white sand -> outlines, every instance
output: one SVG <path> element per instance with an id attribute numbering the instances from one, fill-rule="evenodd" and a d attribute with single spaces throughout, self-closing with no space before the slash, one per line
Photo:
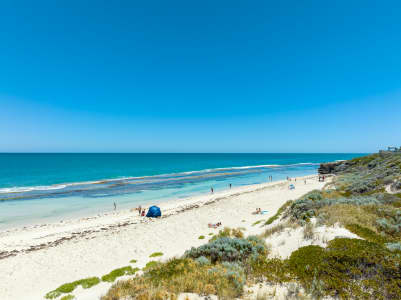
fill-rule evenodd
<path id="1" fill-rule="evenodd" d="M 206 242 L 209 233 L 216 233 L 219 229 L 209 229 L 207 223 L 222 222 L 223 226 L 246 228 L 245 234 L 260 234 L 266 227 L 251 225 L 258 220 L 266 220 L 276 213 L 277 209 L 288 200 L 297 198 L 311 190 L 322 188 L 325 183 L 318 182 L 316 176 L 309 176 L 305 186 L 303 178 L 290 182 L 296 186 L 295 190 L 288 190 L 288 182 L 284 181 L 241 187 L 213 194 L 159 204 L 165 217 L 158 219 L 139 218 L 136 212 L 123 211 L 92 218 L 87 218 L 60 223 L 26 227 L 0 232 L 0 252 L 20 251 L 16 255 L 0 259 L 0 299 L 5 300 L 42 299 L 45 293 L 56 288 L 61 284 L 92 276 L 101 276 L 116 268 L 128 265 L 131 259 L 139 260 L 134 266 L 141 268 L 150 260 L 149 254 L 159 251 L 164 253 L 163 259 L 181 255 L 192 246 L 198 246 Z M 98 299 L 111 285 L 107 283 L 103 283 L 86 290 L 79 287 L 73 293 L 79 299 Z M 252 212 L 258 207 L 269 212 L 264 215 L 253 215 Z M 31 251 L 25 251 L 35 246 L 42 249 Z M 201 235 L 207 236 L 204 240 L 197 239 Z M 286 252 L 294 251 L 293 247 Z M 68 240 L 61 239 L 72 238 Z"/>

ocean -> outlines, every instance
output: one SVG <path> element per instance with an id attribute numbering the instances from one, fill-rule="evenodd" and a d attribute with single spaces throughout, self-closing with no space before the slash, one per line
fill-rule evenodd
<path id="1" fill-rule="evenodd" d="M 326 154 L 317 153 L 255 154 L 177 154 L 173 153 L 159 154 L 111 154 L 70 153 L 44 154 L 14 154 L 2 153 L 0 157 L 0 230 L 15 226 L 37 223 L 45 223 L 70 218 L 97 214 L 112 210 L 114 201 L 117 205 L 117 209 L 125 209 L 145 205 L 155 204 L 172 199 L 176 200 L 209 192 L 211 187 L 216 191 L 228 189 L 229 185 L 238 186 L 267 182 L 270 175 L 275 181 L 290 177 L 316 174 L 320 163 L 354 158 L 365 154 L 334 153 Z"/>

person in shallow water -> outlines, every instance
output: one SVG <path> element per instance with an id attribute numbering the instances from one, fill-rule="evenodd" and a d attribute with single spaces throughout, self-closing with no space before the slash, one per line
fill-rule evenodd
<path id="1" fill-rule="evenodd" d="M 214 191 L 213 188 L 214 187 L 211 187 L 211 191 L 212 195 Z"/>
<path id="2" fill-rule="evenodd" d="M 114 201 L 114 210 L 116 210 L 116 203 Z"/>

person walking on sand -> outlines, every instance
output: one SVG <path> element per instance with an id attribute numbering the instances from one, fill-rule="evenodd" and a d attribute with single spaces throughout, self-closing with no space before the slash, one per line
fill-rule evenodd
<path id="1" fill-rule="evenodd" d="M 214 190 L 213 191 L 213 187 L 211 187 L 211 194 L 213 194 Z"/>
<path id="2" fill-rule="evenodd" d="M 139 205 L 138 210 L 139 216 L 141 216 L 142 209 L 141 205 Z"/>

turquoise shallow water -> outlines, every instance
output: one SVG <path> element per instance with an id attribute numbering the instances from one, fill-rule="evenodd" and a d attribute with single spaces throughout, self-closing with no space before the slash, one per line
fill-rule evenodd
<path id="1" fill-rule="evenodd" d="M 292 154 L 0 154 L 0 229 L 21 224 L 49 222 L 71 217 L 94 214 L 112 209 L 114 201 L 119 209 L 130 208 L 141 204 L 145 205 L 171 199 L 177 199 L 209 192 L 211 186 L 217 191 L 227 189 L 229 184 L 236 186 L 266 182 L 269 175 L 273 176 L 273 180 L 316 173 L 319 163 L 353 158 L 364 154 L 297 154 Z"/>

